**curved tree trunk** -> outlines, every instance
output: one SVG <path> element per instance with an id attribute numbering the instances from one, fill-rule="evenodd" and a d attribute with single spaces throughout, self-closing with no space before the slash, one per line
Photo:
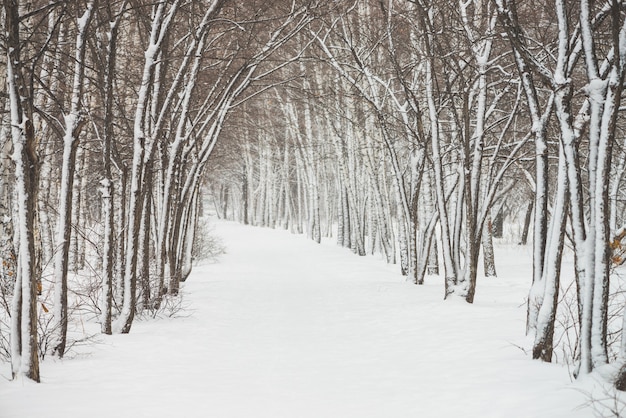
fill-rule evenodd
<path id="1" fill-rule="evenodd" d="M 533 348 L 533 358 L 548 362 L 552 360 L 554 331 L 559 291 L 561 264 L 567 218 L 568 198 L 566 168 L 562 151 L 559 162 L 559 169 L 557 177 L 557 190 L 546 249 L 545 263 L 541 282 L 545 284 L 541 299 L 543 302 L 538 310 L 535 338 Z"/>

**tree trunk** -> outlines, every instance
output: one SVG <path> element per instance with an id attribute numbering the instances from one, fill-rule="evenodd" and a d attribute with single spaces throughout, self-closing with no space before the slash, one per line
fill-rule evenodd
<path id="1" fill-rule="evenodd" d="M 81 224 L 84 224 L 85 212 L 83 205 L 83 199 L 82 192 L 84 184 L 84 176 L 82 172 L 86 161 L 86 151 L 81 147 L 77 147 L 75 158 L 74 177 L 72 183 L 73 192 L 72 190 L 71 203 L 72 209 L 70 227 L 73 231 L 70 235 L 70 239 L 68 255 L 68 269 L 76 274 L 84 267 L 84 252 L 81 251 L 84 247 L 84 240 L 80 239 L 84 229 L 81 228 Z"/>
<path id="2" fill-rule="evenodd" d="M 438 259 L 437 240 L 432 240 L 430 247 L 428 258 L 427 267 L 427 274 L 432 275 L 439 276 L 439 263 Z"/>
<path id="3" fill-rule="evenodd" d="M 102 207 L 103 230 L 102 271 L 102 294 L 99 302 L 100 312 L 101 332 L 108 335 L 112 334 L 113 277 L 115 260 L 114 235 L 115 228 L 114 207 L 114 197 L 115 193 L 111 168 L 112 151 L 114 136 L 114 127 L 113 90 L 116 65 L 118 30 L 122 12 L 115 19 L 111 14 L 111 10 L 107 9 L 110 30 L 106 50 L 104 81 L 104 127 L 102 157 L 103 161 L 103 177 L 101 181 Z M 122 10 L 126 7 L 125 2 L 122 6 Z"/>
<path id="4" fill-rule="evenodd" d="M 141 309 L 150 308 L 152 303 L 152 292 L 150 280 L 150 259 L 151 239 L 150 239 L 152 211 L 153 204 L 150 191 L 152 190 L 152 174 L 146 176 L 144 199 L 142 204 L 143 208 L 140 231 L 139 229 L 139 245 L 138 276 L 140 284 L 141 294 Z M 146 169 L 151 172 L 151 166 Z M 157 292 L 161 290 L 157 288 Z"/>
<path id="5" fill-rule="evenodd" d="M 241 186 L 242 190 L 242 221 L 244 225 L 249 225 L 249 191 L 247 166 L 244 160 L 242 172 L 242 182 Z"/>
<path id="6" fill-rule="evenodd" d="M 450 231 L 450 226 L 446 202 L 439 131 L 439 121 L 438 114 L 434 99 L 435 90 L 434 83 L 433 65 L 430 61 L 426 63 L 426 91 L 431 129 L 432 161 L 434 174 L 437 209 L 439 213 L 442 249 L 442 253 L 444 262 L 445 278 L 445 292 L 444 294 L 446 298 L 453 293 L 457 284 L 457 270 L 453 261 L 452 244 L 452 237 Z"/>
<path id="7" fill-rule="evenodd" d="M 192 201 L 188 209 L 188 215 L 185 223 L 184 236 L 183 234 L 181 257 L 182 260 L 181 265 L 182 274 L 181 275 L 181 282 L 185 282 L 191 273 L 193 266 L 193 247 L 197 230 L 200 203 L 201 197 L 197 187 L 193 195 Z"/>
<path id="8" fill-rule="evenodd" d="M 28 91 L 21 60 L 21 44 L 19 30 L 19 0 L 5 0 L 4 4 L 6 23 L 7 79 L 11 119 L 11 135 L 13 146 L 13 160 L 15 164 L 15 178 L 17 209 L 18 216 L 16 230 L 18 245 L 18 264 L 17 279 L 15 287 L 11 323 L 11 343 L 12 377 L 22 376 L 40 382 L 37 328 L 37 287 L 39 276 L 34 236 L 39 163 L 36 152 L 36 140 L 32 120 L 31 95 Z"/>
<path id="9" fill-rule="evenodd" d="M 527 239 L 531 221 L 532 219 L 532 213 L 534 205 L 534 201 L 530 200 L 528 204 L 526 209 L 523 227 L 519 245 L 527 245 Z"/>
<path id="10" fill-rule="evenodd" d="M 130 193 L 128 198 L 127 227 L 125 254 L 124 289 L 122 308 L 115 327 L 122 333 L 130 332 L 135 313 L 137 278 L 138 241 L 144 189 L 143 184 L 145 172 L 146 157 L 150 158 L 150 152 L 154 139 L 148 135 L 148 127 L 146 123 L 146 116 L 149 109 L 150 91 L 157 67 L 157 60 L 162 49 L 173 18 L 180 5 L 180 0 L 175 0 L 171 5 L 166 2 L 159 3 L 155 8 L 149 38 L 149 44 L 144 55 L 145 58 L 141 83 L 135 110 L 133 138 L 133 157 L 130 178 Z"/>
<path id="11" fill-rule="evenodd" d="M 123 299 L 124 293 L 124 274 L 126 262 L 125 258 L 127 230 L 128 230 L 127 220 L 128 182 L 128 171 L 126 167 L 122 166 L 120 175 L 119 200 L 117 215 L 117 224 L 119 225 L 115 249 L 115 277 L 114 296 L 117 303 L 115 304 L 120 304 Z"/>
<path id="12" fill-rule="evenodd" d="M 68 318 L 67 281 L 72 222 L 74 178 L 77 151 L 81 126 L 80 116 L 82 91 L 84 83 L 85 59 L 87 36 L 95 5 L 93 1 L 88 4 L 83 16 L 78 20 L 78 31 L 76 39 L 74 73 L 70 110 L 65 119 L 65 130 L 63 140 L 63 157 L 61 177 L 61 189 L 59 199 L 59 217 L 56 242 L 57 249 L 54 266 L 55 290 L 55 319 L 56 341 L 52 352 L 62 358 L 65 353 L 67 338 Z"/>
<path id="13" fill-rule="evenodd" d="M 563 250 L 565 230 L 567 219 L 567 209 L 568 205 L 567 196 L 567 182 L 565 162 L 563 154 L 561 151 L 559 163 L 559 171 L 557 177 L 557 190 L 548 237 L 543 275 L 541 281 L 544 285 L 542 302 L 538 309 L 536 330 L 533 348 L 533 358 L 551 362 L 553 350 L 554 329 L 559 291 L 561 263 Z"/>
<path id="14" fill-rule="evenodd" d="M 497 277 L 495 262 L 495 258 L 493 242 L 493 225 L 489 216 L 483 228 L 482 240 L 483 254 L 483 261 L 484 271 L 485 277 Z"/>

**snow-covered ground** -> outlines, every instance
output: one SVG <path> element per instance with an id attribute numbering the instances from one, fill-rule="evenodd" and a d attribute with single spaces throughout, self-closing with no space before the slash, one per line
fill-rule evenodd
<path id="1" fill-rule="evenodd" d="M 534 361 L 522 350 L 530 345 L 524 334 L 525 305 L 531 266 L 529 247 L 500 248 L 497 258 L 499 278 L 480 279 L 474 306 L 459 300 L 442 301 L 443 286 L 439 278 L 427 278 L 427 285 L 418 287 L 404 281 L 397 269 L 374 257 L 358 257 L 328 241 L 321 245 L 283 231 L 246 227 L 234 223 L 217 222 L 214 229 L 228 249 L 218 263 L 197 267 L 184 287 L 186 310 L 179 318 L 135 322 L 130 335 L 101 336 L 98 344 L 80 348 L 81 353 L 62 361 L 47 359 L 42 365 L 42 383 L 8 382 L 9 365 L 0 366 L 0 417 L 5 418 L 100 418 L 151 417 L 277 418 L 526 417 L 593 417 L 592 409 L 580 407 L 588 400 L 584 392 L 594 386 L 594 380 L 571 383 L 567 367 Z"/>

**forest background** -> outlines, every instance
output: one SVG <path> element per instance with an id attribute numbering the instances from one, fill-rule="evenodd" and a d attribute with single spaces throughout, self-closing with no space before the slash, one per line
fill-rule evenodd
<path id="1" fill-rule="evenodd" d="M 626 66 L 626 9 L 622 1 L 447 0 L 267 1 L 196 0 L 34 1 L 5 0 L 0 16 L 1 141 L 0 328 L 2 356 L 12 363 L 13 376 L 40 381 L 39 359 L 47 355 L 62 357 L 75 341 L 70 338 L 74 311 L 90 309 L 105 334 L 130 332 L 136 315 L 153 314 L 173 302 L 207 239 L 199 222 L 208 195 L 220 217 L 304 233 L 317 242 L 330 235 L 359 255 L 379 253 L 418 286 L 430 275 L 444 275 L 443 297 L 474 301 L 480 268 L 487 277 L 497 275 L 492 241 L 507 230 L 520 245 L 533 245 L 533 273 L 529 280 L 527 332 L 534 337 L 533 358 L 552 362 L 557 342 L 569 341 L 567 356 L 576 377 L 603 369 L 618 389 L 626 388 L 626 336 L 618 266 L 623 264 L 625 230 L 623 179 L 626 168 L 621 100 Z M 563 254 L 573 254 L 573 270 L 561 269 Z M 571 322 L 558 321 L 564 311 Z"/>

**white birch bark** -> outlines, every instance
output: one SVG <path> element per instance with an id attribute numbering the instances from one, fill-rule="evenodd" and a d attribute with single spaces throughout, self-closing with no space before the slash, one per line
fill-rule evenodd
<path id="1" fill-rule="evenodd" d="M 556 13 L 558 25 L 558 44 L 555 67 L 553 71 L 547 69 L 530 54 L 515 33 L 519 33 L 519 28 L 510 9 L 511 4 L 503 0 L 499 0 L 500 13 L 505 24 L 517 29 L 509 30 L 514 47 L 553 90 L 555 109 L 561 135 L 561 142 L 566 164 L 573 239 L 576 256 L 576 271 L 580 294 L 580 363 L 577 373 L 585 374 L 608 362 L 606 349 L 607 305 L 610 255 L 608 249 L 608 191 L 611 159 L 611 149 L 614 139 L 616 115 L 620 102 L 624 74 L 622 53 L 626 37 L 623 23 L 617 18 L 620 14 L 615 3 L 600 5 L 596 16 L 592 16 L 591 6 L 587 0 L 581 0 L 576 37 L 570 33 L 569 4 L 562 0 L 556 0 Z M 572 76 L 579 56 L 584 53 L 584 70 L 588 78 L 588 83 L 584 90 L 587 96 L 576 117 L 572 108 L 572 98 L 574 89 Z M 612 31 L 612 47 L 601 61 L 598 57 L 595 45 L 596 41 L 593 26 L 600 17 L 607 17 Z M 578 145 L 584 133 L 580 128 L 588 119 L 589 145 L 589 179 L 585 185 L 580 174 L 578 158 Z M 584 192 L 585 188 L 589 190 L 587 207 Z M 616 53 L 621 59 L 614 59 Z"/>
<path id="2" fill-rule="evenodd" d="M 52 261 L 54 256 L 55 224 L 54 216 L 50 216 L 50 207 L 55 207 L 56 203 L 53 199 L 56 190 L 53 186 L 53 180 L 57 175 L 53 162 L 42 158 L 40 172 L 40 187 L 38 211 L 41 246 L 41 255 L 46 264 Z M 35 98 L 35 106 L 52 114 L 55 98 L 62 97 L 64 93 L 60 82 L 63 76 L 59 70 L 63 65 L 62 61 L 66 58 L 64 48 L 58 48 L 54 54 L 45 54 L 43 58 L 39 78 L 49 83 L 49 94 L 38 94 Z M 36 132 L 41 132 L 40 146 L 44 155 L 50 155 L 54 150 L 55 142 L 46 118 L 34 113 L 33 118 Z M 58 45 L 66 45 L 67 26 L 61 21 L 57 30 L 58 34 L 55 40 Z M 48 31 L 53 32 L 60 14 L 53 10 L 48 16 Z M 49 38 L 53 39 L 51 32 Z"/>
<path id="3" fill-rule="evenodd" d="M 303 154 L 308 167 L 309 182 L 310 220 L 310 238 L 317 243 L 321 243 L 321 231 L 320 218 L 319 195 L 318 172 L 318 165 L 314 152 L 314 148 L 316 143 L 313 125 L 312 113 L 308 102 L 304 102 L 304 126 L 306 138 L 309 143 L 308 147 L 308 152 Z"/>
<path id="4" fill-rule="evenodd" d="M 439 125 L 436 107 L 434 97 L 434 84 L 432 64 L 429 60 L 425 65 L 426 73 L 426 91 L 431 132 L 431 138 L 432 160 L 435 184 L 435 190 L 437 198 L 437 209 L 439 213 L 439 219 L 441 238 L 441 246 L 444 264 L 445 280 L 445 296 L 446 298 L 455 292 L 455 288 L 457 284 L 457 273 L 455 264 L 452 255 L 452 241 L 450 231 L 450 225 L 448 215 L 448 210 L 446 205 L 440 144 L 439 133 Z"/>
<path id="5" fill-rule="evenodd" d="M 172 211 L 171 211 L 174 182 L 175 176 L 180 168 L 183 145 L 189 140 L 190 130 L 188 124 L 192 95 L 196 88 L 196 84 L 202 61 L 210 19 L 217 10 L 218 2 L 214 1 L 208 7 L 201 22 L 195 32 L 192 43 L 187 49 L 186 57 L 190 57 L 181 64 L 179 75 L 183 73 L 187 66 L 192 66 L 185 78 L 186 83 L 183 89 L 182 98 L 175 135 L 173 142 L 166 146 L 167 164 L 160 194 L 160 205 L 157 222 L 156 263 L 156 273 L 158 284 L 156 291 L 157 299 L 155 303 L 158 308 L 160 304 L 160 299 L 163 292 L 167 259 L 168 235 L 171 230 Z"/>
<path id="6" fill-rule="evenodd" d="M 552 360 L 554 345 L 554 332 L 560 281 L 561 264 L 567 218 L 568 200 L 568 188 L 565 158 L 561 149 L 559 157 L 559 165 L 557 177 L 557 190 L 555 198 L 546 246 L 545 262 L 542 270 L 543 277 L 537 283 L 543 284 L 542 302 L 537 313 L 535 329 L 535 337 L 533 347 L 533 358 L 548 362 Z"/>
<path id="7" fill-rule="evenodd" d="M 37 201 L 37 160 L 35 139 L 29 100 L 31 95 L 27 93 L 22 66 L 20 51 L 19 14 L 20 3 L 16 0 L 6 0 L 4 4 L 6 24 L 6 37 L 7 53 L 6 66 L 13 151 L 12 158 L 15 165 L 15 187 L 16 191 L 17 221 L 15 227 L 18 256 L 17 263 L 18 270 L 12 305 L 11 338 L 12 378 L 23 377 L 39 382 L 40 378 L 39 367 L 37 325 L 37 287 L 38 275 L 35 251 L 34 226 Z"/>
<path id="8" fill-rule="evenodd" d="M 107 42 L 104 46 L 106 57 L 104 80 L 104 120 L 102 157 L 103 161 L 103 177 L 100 182 L 100 192 L 102 196 L 102 218 L 104 223 L 102 249 L 102 288 L 101 297 L 99 301 L 101 332 L 105 334 L 112 334 L 112 313 L 113 291 L 113 280 L 115 259 L 114 220 L 114 187 L 111 166 L 113 138 L 114 134 L 113 127 L 113 106 L 114 82 L 116 63 L 117 43 L 121 18 L 126 7 L 127 1 L 121 4 L 117 17 L 107 16 L 109 21 L 109 31 L 106 35 Z"/>
<path id="9" fill-rule="evenodd" d="M 59 201 L 59 216 L 58 220 L 56 242 L 57 252 L 55 253 L 54 268 L 55 296 L 54 300 L 55 336 L 56 341 L 53 345 L 53 353 L 62 359 L 66 351 L 68 321 L 68 285 L 67 281 L 73 204 L 74 178 L 76 159 L 81 124 L 80 113 L 82 105 L 81 100 L 84 84 L 86 44 L 90 24 L 96 5 L 95 0 L 88 4 L 84 13 L 77 21 L 77 33 L 76 38 L 72 89 L 69 109 L 65 117 L 63 144 L 63 154 Z"/>
<path id="10" fill-rule="evenodd" d="M 133 140 L 133 156 L 130 177 L 130 192 L 127 211 L 127 227 L 125 251 L 125 270 L 123 275 L 124 291 L 122 309 L 113 326 L 118 332 L 125 333 L 130 332 L 135 312 L 136 275 L 139 222 L 141 217 L 142 184 L 144 173 L 144 157 L 146 153 L 146 148 L 152 146 L 152 143 L 146 143 L 147 135 L 145 123 L 145 116 L 149 106 L 149 93 L 156 66 L 156 60 L 180 4 L 180 0 L 176 0 L 168 7 L 165 1 L 158 3 L 152 20 L 149 43 L 145 53 L 144 67 L 135 110 Z"/>

